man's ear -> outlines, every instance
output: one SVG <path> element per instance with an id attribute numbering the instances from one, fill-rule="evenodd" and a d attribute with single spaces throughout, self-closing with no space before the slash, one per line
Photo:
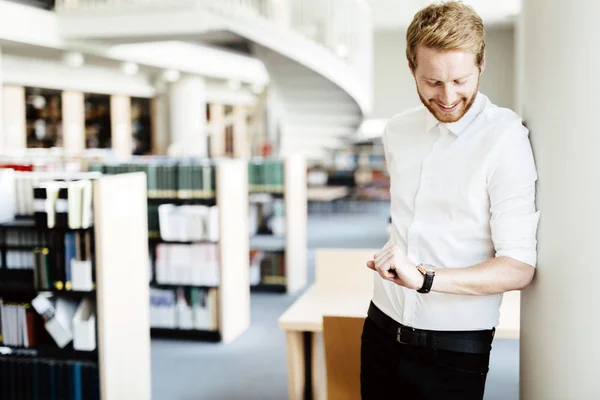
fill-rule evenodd
<path id="1" fill-rule="evenodd" d="M 486 65 L 486 60 L 485 53 L 480 67 L 480 75 L 484 72 Z"/>
<path id="2" fill-rule="evenodd" d="M 415 72 L 410 63 L 411 62 L 408 62 L 408 66 L 410 71 L 414 78 L 415 75 Z"/>

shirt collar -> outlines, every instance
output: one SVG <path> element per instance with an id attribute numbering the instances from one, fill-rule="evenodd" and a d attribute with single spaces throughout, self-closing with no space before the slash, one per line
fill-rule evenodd
<path id="1" fill-rule="evenodd" d="M 447 130 L 458 136 L 469 126 L 484 108 L 487 101 L 487 97 L 479 92 L 478 91 L 475 101 L 467 113 L 459 120 L 453 123 L 448 123 L 440 124 L 445 126 Z M 440 123 L 427 108 L 426 123 L 426 128 L 428 132 Z"/>

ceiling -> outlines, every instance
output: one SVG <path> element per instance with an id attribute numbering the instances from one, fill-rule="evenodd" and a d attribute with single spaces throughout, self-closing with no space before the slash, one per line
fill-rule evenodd
<path id="1" fill-rule="evenodd" d="M 410 23 L 414 14 L 422 8 L 434 2 L 430 0 L 367 0 L 371 7 L 374 26 L 375 30 L 388 30 L 405 29 Z M 502 0 L 498 1 L 486 0 L 463 0 L 464 3 L 473 7 L 482 18 L 487 26 L 497 26 L 510 25 L 514 21 L 514 17 L 520 13 L 521 5 L 521 0 Z"/>

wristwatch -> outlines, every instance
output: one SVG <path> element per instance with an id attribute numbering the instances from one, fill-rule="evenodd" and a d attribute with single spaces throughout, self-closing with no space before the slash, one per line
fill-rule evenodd
<path id="1" fill-rule="evenodd" d="M 436 267 L 430 264 L 426 264 L 420 263 L 422 264 L 417 265 L 417 269 L 424 275 L 424 281 L 423 285 L 417 292 L 425 294 L 430 292 L 431 290 L 435 274 Z"/>

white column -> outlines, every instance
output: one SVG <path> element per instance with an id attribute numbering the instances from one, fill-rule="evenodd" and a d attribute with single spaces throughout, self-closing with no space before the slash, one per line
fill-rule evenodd
<path id="1" fill-rule="evenodd" d="M 3 137 L 2 150 L 15 150 L 27 148 L 26 127 L 26 117 L 25 88 L 18 86 L 3 86 L 2 96 L 3 114 Z"/>
<path id="2" fill-rule="evenodd" d="M 171 144 L 169 152 L 174 155 L 182 155 L 207 156 L 207 137 L 206 104 L 206 84 L 203 78 L 196 76 L 184 76 L 180 80 L 172 84 L 169 91 L 171 138 Z"/>
<path id="3" fill-rule="evenodd" d="M 170 139 L 169 130 L 169 100 L 166 93 L 156 93 L 155 97 L 151 100 L 152 142 L 152 154 L 164 155 L 167 154 Z"/>
<path id="4" fill-rule="evenodd" d="M 209 126 L 211 138 L 210 145 L 211 143 L 211 155 L 214 157 L 220 157 L 225 155 L 225 106 L 222 104 L 209 104 L 210 112 L 210 117 Z"/>
<path id="5" fill-rule="evenodd" d="M 538 205 L 541 215 L 538 237 L 538 269 L 533 284 L 522 293 L 520 372 L 520 398 L 525 400 L 600 399 L 600 380 L 597 375 L 600 359 L 600 310 L 600 264 L 600 136 L 597 114 L 600 103 L 600 7 L 597 0 L 524 0 L 525 65 L 524 118 L 530 130 L 539 175 L 538 190 Z"/>
<path id="6" fill-rule="evenodd" d="M 250 156 L 250 145 L 248 125 L 247 121 L 248 111 L 247 106 L 241 105 L 233 105 L 233 119 L 234 153 L 234 157 L 239 158 L 245 158 Z"/>
<path id="7" fill-rule="evenodd" d="M 81 153 L 85 148 L 85 114 L 84 93 L 75 91 L 62 91 L 62 115 L 63 137 L 64 149 L 69 153 Z"/>
<path id="8" fill-rule="evenodd" d="M 110 100 L 111 122 L 111 142 L 113 150 L 118 158 L 122 160 L 126 160 L 132 155 L 134 148 L 131 114 L 131 100 L 129 96 L 119 95 L 112 95 Z"/>
<path id="9" fill-rule="evenodd" d="M 514 25 L 514 84 L 513 101 L 514 111 L 518 114 L 522 116 L 523 110 L 524 80 L 525 47 L 524 26 L 524 18 L 522 13 L 516 17 Z"/>

